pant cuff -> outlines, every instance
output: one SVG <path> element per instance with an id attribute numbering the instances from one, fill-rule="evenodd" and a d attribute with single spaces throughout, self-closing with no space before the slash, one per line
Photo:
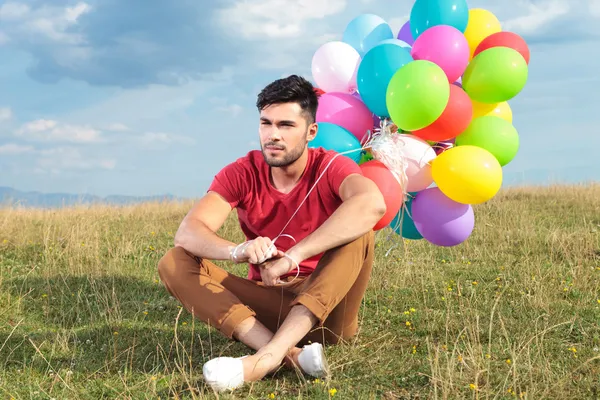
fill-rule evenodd
<path id="1" fill-rule="evenodd" d="M 303 305 L 317 317 L 319 321 L 319 325 L 323 325 L 330 312 L 330 310 L 322 303 L 310 294 L 306 293 L 300 293 L 291 303 L 292 307 L 299 304 Z"/>
<path id="2" fill-rule="evenodd" d="M 248 318 L 255 316 L 257 314 L 252 310 L 245 306 L 237 306 L 230 312 L 224 318 L 220 329 L 221 333 L 230 339 L 233 339 L 233 334 L 236 327 L 242 322 Z"/>

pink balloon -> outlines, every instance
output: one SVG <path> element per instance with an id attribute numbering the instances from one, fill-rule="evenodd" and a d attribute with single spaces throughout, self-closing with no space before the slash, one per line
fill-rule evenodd
<path id="1" fill-rule="evenodd" d="M 372 130 L 373 124 L 372 112 L 368 108 L 360 99 L 351 94 L 330 92 L 323 94 L 319 99 L 319 103 L 316 118 L 316 122 L 329 122 L 341 126 L 349 131 L 360 141 L 361 141 L 368 130 Z"/>
<path id="2" fill-rule="evenodd" d="M 425 60 L 430 61 L 438 65 L 446 74 L 450 83 L 454 83 L 464 72 L 469 62 L 470 51 L 468 43 L 463 33 L 452 26 L 446 25 L 438 25 L 427 29 L 419 36 L 412 47 L 411 54 L 414 60 Z"/>

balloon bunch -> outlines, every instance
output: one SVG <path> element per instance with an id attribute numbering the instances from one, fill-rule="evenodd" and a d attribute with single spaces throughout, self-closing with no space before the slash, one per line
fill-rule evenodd
<path id="1" fill-rule="evenodd" d="M 502 168 L 516 156 L 519 148 L 519 137 L 512 120 L 512 110 L 507 102 L 522 91 L 528 78 L 529 48 L 524 39 L 515 33 L 502 31 L 501 24 L 492 12 L 478 8 L 469 9 L 466 0 L 415 0 L 408 20 L 396 35 L 383 18 L 370 14 L 359 15 L 346 26 L 342 40 L 331 41 L 318 48 L 312 59 L 312 75 L 320 94 L 317 121 L 319 128 L 317 136 L 309 145 L 345 153 L 359 164 L 364 174 L 376 183 L 384 195 L 388 212 L 374 228 L 378 230 L 388 226 L 407 239 L 424 239 L 438 246 L 453 246 L 464 242 L 472 233 L 474 226 L 473 205 L 489 201 L 500 189 L 503 177 Z"/>

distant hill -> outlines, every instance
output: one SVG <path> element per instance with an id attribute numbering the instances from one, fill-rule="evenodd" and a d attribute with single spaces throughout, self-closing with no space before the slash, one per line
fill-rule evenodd
<path id="1" fill-rule="evenodd" d="M 150 201 L 158 201 L 177 200 L 178 198 L 169 194 L 153 196 L 129 196 L 115 195 L 104 197 L 86 194 L 52 193 L 45 193 L 33 191 L 26 192 L 17 190 L 12 187 L 0 187 L 0 206 L 11 205 L 18 205 L 24 207 L 47 208 L 58 208 L 68 206 L 84 204 L 99 204 L 124 205 Z"/>

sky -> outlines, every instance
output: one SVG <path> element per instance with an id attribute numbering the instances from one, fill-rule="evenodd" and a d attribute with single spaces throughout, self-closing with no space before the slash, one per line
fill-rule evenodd
<path id="1" fill-rule="evenodd" d="M 373 13 L 385 19 L 396 33 L 408 18 L 414 1 L 394 0 L 183 0 L 172 1 L 156 0 L 31 0 L 27 1 L 0 1 L 0 185 L 27 191 L 85 193 L 102 196 L 117 194 L 137 196 L 167 194 L 184 197 L 201 197 L 220 168 L 258 147 L 258 112 L 255 105 L 257 93 L 271 81 L 294 73 L 312 80 L 311 59 L 318 47 L 332 40 L 341 40 L 346 24 L 362 13 Z M 505 185 L 600 181 L 600 134 L 598 127 L 600 120 L 600 0 L 515 0 L 493 1 L 469 0 L 469 7 L 489 9 L 501 21 L 503 30 L 522 34 L 531 49 L 528 81 L 522 92 L 509 102 L 520 139 L 520 153 L 503 169 Z"/>

